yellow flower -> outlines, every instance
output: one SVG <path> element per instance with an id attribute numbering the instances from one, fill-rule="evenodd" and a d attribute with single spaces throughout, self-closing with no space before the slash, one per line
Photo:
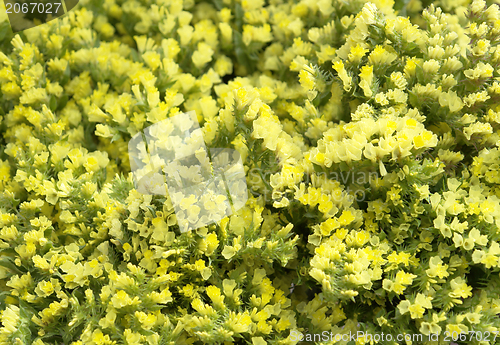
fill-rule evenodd
<path id="1" fill-rule="evenodd" d="M 413 140 L 414 147 L 418 149 L 420 148 L 427 147 L 434 147 L 437 143 L 437 136 L 430 131 L 426 130 L 421 134 L 414 137 Z"/>
<path id="2" fill-rule="evenodd" d="M 315 80 L 314 76 L 309 70 L 303 69 L 301 69 L 299 73 L 299 77 L 300 83 L 306 90 L 313 90 L 315 87 Z"/>
<path id="3" fill-rule="evenodd" d="M 476 44 L 472 50 L 472 54 L 475 56 L 482 56 L 486 53 L 487 53 L 490 47 L 490 42 L 489 40 L 481 39 L 477 41 Z"/>
<path id="4" fill-rule="evenodd" d="M 123 290 L 119 290 L 113 295 L 111 299 L 111 303 L 115 309 L 119 309 L 130 305 L 136 305 L 140 304 L 140 300 L 136 295 L 133 299 Z"/>
<path id="5" fill-rule="evenodd" d="M 493 132 L 493 128 L 492 127 L 489 123 L 485 123 L 477 122 L 472 124 L 465 128 L 464 129 L 464 133 L 467 140 L 471 139 L 472 135 L 477 134 L 489 134 Z"/>
<path id="6" fill-rule="evenodd" d="M 273 38 L 270 25 L 266 23 L 262 27 L 258 27 L 250 25 L 243 25 L 243 31 L 242 35 L 243 43 L 247 46 L 249 46 L 251 42 L 261 42 L 263 43 L 271 41 Z"/>
<path id="7" fill-rule="evenodd" d="M 197 68 L 201 68 L 211 61 L 214 53 L 214 50 L 207 44 L 203 42 L 199 42 L 201 43 L 198 43 L 197 49 L 192 55 L 192 59 L 193 63 Z"/>
<path id="8" fill-rule="evenodd" d="M 337 49 L 327 44 L 321 46 L 321 50 L 318 52 L 316 54 L 318 58 L 318 64 L 322 64 L 326 61 L 332 61 L 335 56 L 336 50 Z"/>
<path id="9" fill-rule="evenodd" d="M 154 303 L 165 304 L 166 304 L 173 301 L 172 294 L 168 288 L 165 288 L 159 293 L 155 291 L 151 292 L 149 296 L 149 297 Z"/>
<path id="10" fill-rule="evenodd" d="M 7 99 L 13 99 L 19 97 L 22 93 L 22 91 L 18 84 L 14 81 L 3 84 L 2 83 L 1 90 L 3 94 L 4 94 Z"/>
<path id="11" fill-rule="evenodd" d="M 389 263 L 393 263 L 397 264 L 402 263 L 406 266 L 408 266 L 411 255 L 411 254 L 403 252 L 398 253 L 394 252 L 393 252 L 388 256 L 387 257 L 387 261 L 388 259 Z"/>
<path id="12" fill-rule="evenodd" d="M 54 292 L 54 287 L 51 282 L 45 281 L 40 281 L 35 289 L 35 292 L 38 296 L 42 297 L 46 297 L 50 295 Z"/>
<path id="13" fill-rule="evenodd" d="M 214 71 L 222 77 L 231 73 L 233 69 L 233 65 L 232 60 L 225 56 L 222 56 L 218 57 L 214 65 Z"/>
<path id="14" fill-rule="evenodd" d="M 464 71 L 464 75 L 469 79 L 473 80 L 482 79 L 488 78 L 492 76 L 494 71 L 493 67 L 488 63 L 485 64 L 485 63 L 481 61 L 477 64 L 475 68 L 472 69 L 468 69 Z"/>
<path id="15" fill-rule="evenodd" d="M 418 62 L 417 58 L 413 57 L 406 59 L 406 63 L 404 68 L 404 72 L 406 75 L 406 76 L 410 78 L 415 76 L 416 71 L 416 67 Z"/>
<path id="16" fill-rule="evenodd" d="M 256 138 L 260 138 L 264 140 L 264 144 L 268 149 L 272 150 L 276 150 L 276 146 L 278 142 L 278 138 L 280 135 L 282 130 L 282 126 L 280 122 L 275 115 L 272 114 L 268 111 L 264 109 L 258 119 L 253 122 L 253 128 L 252 136 Z"/>
<path id="17" fill-rule="evenodd" d="M 231 311 L 227 320 L 225 323 L 229 329 L 236 333 L 242 333 L 247 332 L 248 329 L 252 323 L 252 320 L 250 316 L 246 310 L 244 313 L 237 313 L 233 311 Z"/>
<path id="18" fill-rule="evenodd" d="M 454 279 L 450 282 L 450 283 L 452 291 L 450 293 L 449 291 L 449 296 L 456 299 L 457 298 L 466 298 L 472 296 L 472 287 L 468 286 L 462 277 L 458 277 Z"/>
<path id="19" fill-rule="evenodd" d="M 215 250 L 218 247 L 219 241 L 217 237 L 216 233 L 211 233 L 201 242 L 204 249 L 205 248 L 206 245 L 206 249 L 204 250 L 205 254 L 205 255 L 210 256 Z"/>
<path id="20" fill-rule="evenodd" d="M 338 219 L 339 224 L 342 226 L 344 226 L 349 224 L 353 221 L 355 220 L 355 216 L 353 215 L 351 211 L 344 210 L 342 213 L 342 214 Z"/>
<path id="21" fill-rule="evenodd" d="M 448 332 L 451 334 L 455 332 L 457 333 L 455 334 L 468 333 L 468 328 L 466 325 L 462 324 L 447 324 L 446 327 L 447 332 Z"/>
<path id="22" fill-rule="evenodd" d="M 339 77 L 342 81 L 343 82 L 344 90 L 348 92 L 351 90 L 352 77 L 350 77 L 345 69 L 343 62 L 339 60 L 333 63 L 333 67 L 337 72 Z"/>
<path id="23" fill-rule="evenodd" d="M 191 306 L 202 315 L 213 316 L 217 314 L 215 310 L 209 305 L 204 303 L 198 298 L 196 298 L 191 302 Z"/>
<path id="24" fill-rule="evenodd" d="M 406 312 L 410 312 L 411 318 L 416 319 L 421 318 L 425 312 L 425 309 L 432 309 L 432 302 L 431 304 L 432 297 L 424 295 L 425 294 L 418 293 L 413 304 L 409 300 L 404 300 L 399 303 L 398 308 L 400 310 L 401 314 L 405 314 Z"/>
<path id="25" fill-rule="evenodd" d="M 420 326 L 419 331 L 423 334 L 428 336 L 432 334 L 440 334 L 441 330 L 441 328 L 437 323 L 433 322 L 422 322 Z"/>
<path id="26" fill-rule="evenodd" d="M 127 328 L 126 330 L 125 328 L 124 335 L 126 340 L 126 344 L 129 345 L 140 345 L 144 343 L 142 341 L 144 337 L 139 333 L 133 332 L 131 329 Z"/>
<path id="27" fill-rule="evenodd" d="M 476 312 L 470 312 L 466 314 L 466 316 L 467 320 L 472 324 L 479 324 L 482 316 L 480 313 Z"/>
<path id="28" fill-rule="evenodd" d="M 145 312 L 139 311 L 135 311 L 134 315 L 141 324 L 142 327 L 147 330 L 151 329 L 156 323 L 157 319 L 155 315 L 151 313 L 147 314 Z"/>
<path id="29" fill-rule="evenodd" d="M 393 53 L 389 52 L 381 46 L 377 45 L 373 51 L 372 51 L 368 57 L 368 60 L 371 65 L 388 65 L 392 63 L 397 57 L 398 56 Z"/>
<path id="30" fill-rule="evenodd" d="M 224 302 L 224 300 L 225 296 L 221 295 L 221 293 L 220 289 L 215 286 L 212 285 L 206 288 L 206 290 L 207 294 L 212 301 L 215 307 L 219 309 L 224 309 L 226 308 Z"/>
<path id="31" fill-rule="evenodd" d="M 8 305 L 5 310 L 2 311 L 1 315 L 1 319 L 3 327 L 0 329 L 0 333 L 5 336 L 15 333 L 18 329 L 18 323 L 20 319 L 20 310 L 18 306 L 14 305 Z"/>
<path id="32" fill-rule="evenodd" d="M 348 56 L 349 61 L 355 64 L 358 64 L 368 51 L 368 49 L 363 48 L 359 43 L 355 46 L 353 46 L 352 45 L 351 50 Z"/>
<path id="33" fill-rule="evenodd" d="M 429 264 L 430 268 L 426 270 L 426 274 L 430 277 L 432 278 L 438 276 L 436 277 L 443 278 L 449 276 L 449 274 L 447 270 L 448 269 L 448 265 L 443 265 L 443 263 L 440 257 L 438 256 L 434 256 L 430 259 Z"/>
<path id="34" fill-rule="evenodd" d="M 423 71 L 425 75 L 433 76 L 436 75 L 440 67 L 440 63 L 437 61 L 433 59 L 432 59 L 425 61 L 423 64 Z"/>
<path id="35" fill-rule="evenodd" d="M 361 71 L 359 75 L 360 79 L 361 79 L 359 85 L 363 90 L 366 97 L 371 97 L 373 93 L 371 87 L 372 87 L 373 79 L 373 65 L 366 65 L 361 68 Z"/>

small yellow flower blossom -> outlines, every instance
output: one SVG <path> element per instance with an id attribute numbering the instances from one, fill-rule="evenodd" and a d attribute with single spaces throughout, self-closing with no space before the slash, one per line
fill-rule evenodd
<path id="1" fill-rule="evenodd" d="M 360 86 L 363 90 L 366 97 L 371 97 L 373 93 L 371 87 L 372 87 L 373 79 L 373 67 L 372 65 L 368 66 L 364 65 L 361 69 L 359 76 L 361 80 L 359 84 Z"/>
<path id="2" fill-rule="evenodd" d="M 355 63 L 353 64 L 358 64 L 368 51 L 368 50 L 363 48 L 363 47 L 358 44 L 358 45 L 351 47 L 351 51 L 348 56 L 350 62 Z"/>
<path id="3" fill-rule="evenodd" d="M 432 309 L 432 297 L 424 295 L 425 294 L 418 293 L 416 297 L 414 302 L 412 304 L 410 301 L 406 300 L 401 301 L 398 306 L 399 311 L 403 314 L 410 312 L 411 318 L 416 319 L 421 318 L 425 312 L 425 309 Z"/>
<path id="4" fill-rule="evenodd" d="M 132 299 L 124 290 L 119 290 L 111 299 L 112 304 L 115 309 L 119 309 L 130 305 L 136 305 L 140 303 L 140 299 L 136 296 Z"/>
<path id="5" fill-rule="evenodd" d="M 334 62 L 333 67 L 337 72 L 342 81 L 344 86 L 344 90 L 348 92 L 349 91 L 351 90 L 352 77 L 350 77 L 344 67 L 344 65 L 342 61 L 338 61 Z"/>

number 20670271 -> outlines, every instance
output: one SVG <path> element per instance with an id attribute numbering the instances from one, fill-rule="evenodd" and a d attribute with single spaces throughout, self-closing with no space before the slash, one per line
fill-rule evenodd
<path id="1" fill-rule="evenodd" d="M 41 25 L 58 18 L 62 16 L 73 8 L 78 4 L 78 0 L 4 0 L 6 12 L 9 18 L 11 29 L 15 32 L 25 30 L 36 26 Z"/>

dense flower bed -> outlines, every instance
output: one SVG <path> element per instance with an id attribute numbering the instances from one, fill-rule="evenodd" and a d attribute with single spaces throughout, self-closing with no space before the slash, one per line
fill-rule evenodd
<path id="1" fill-rule="evenodd" d="M 500 150 L 500 8 L 491 1 L 443 0 L 438 2 L 377 0 L 269 0 L 84 0 L 64 18 L 12 35 L 3 7 L 0 13 L 0 117 L 1 121 L 0 178 L 0 344 L 297 344 L 299 334 L 347 334 L 362 331 L 372 334 L 439 334 L 439 340 L 416 342 L 426 344 L 449 344 L 454 331 L 468 335 L 463 344 L 496 344 L 495 335 L 500 329 Z M 170 199 L 162 195 L 143 195 L 135 189 L 130 170 L 127 142 L 144 128 L 177 114 L 193 110 L 197 113 L 208 146 L 238 149 L 246 168 L 249 199 L 245 207 L 216 224 L 181 234 Z M 413 342 L 378 341 L 357 337 L 356 344 L 409 344 Z M 354 344 L 330 339 L 313 343 Z"/>

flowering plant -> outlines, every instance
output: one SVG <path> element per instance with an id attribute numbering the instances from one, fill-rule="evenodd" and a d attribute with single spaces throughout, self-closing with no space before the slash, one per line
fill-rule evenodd
<path id="1" fill-rule="evenodd" d="M 500 187 L 498 160 L 500 156 L 500 7 L 491 1 L 361 0 L 250 1 L 246 0 L 80 0 L 80 5 L 64 17 L 14 35 L 10 32 L 4 6 L 0 12 L 0 305 L 0 344 L 151 344 L 296 344 L 302 339 L 324 344 L 412 344 L 412 337 L 397 341 L 396 335 L 423 334 L 422 344 L 495 344 L 500 327 Z M 134 188 L 127 146 L 130 139 L 151 125 L 185 112 L 196 111 L 207 147 L 237 149 L 245 168 L 249 201 L 236 213 L 194 231 L 180 232 L 170 195 L 144 195 Z M 360 331 L 367 334 L 347 341 L 342 337 L 315 337 L 324 334 L 344 335 Z M 394 336 L 381 342 L 367 335 L 383 333 Z"/>

